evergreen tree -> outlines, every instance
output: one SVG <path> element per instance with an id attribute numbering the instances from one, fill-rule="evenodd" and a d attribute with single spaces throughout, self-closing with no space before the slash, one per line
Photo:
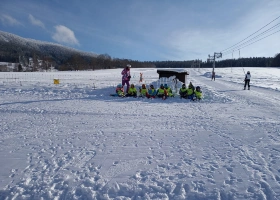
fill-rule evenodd
<path id="1" fill-rule="evenodd" d="M 280 67 L 280 53 L 276 54 L 276 55 L 272 61 L 271 64 L 272 67 Z"/>

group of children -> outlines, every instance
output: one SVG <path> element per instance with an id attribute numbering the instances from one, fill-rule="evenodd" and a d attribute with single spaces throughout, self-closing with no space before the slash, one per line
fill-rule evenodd
<path id="1" fill-rule="evenodd" d="M 179 93 L 180 94 L 180 98 L 182 98 L 194 100 L 200 100 L 202 97 L 202 92 L 200 86 L 194 87 L 192 83 L 191 81 L 188 86 L 188 87 L 187 89 L 185 84 L 182 85 L 182 89 L 181 87 Z"/>
<path id="2" fill-rule="evenodd" d="M 137 90 L 134 84 L 131 84 L 126 94 L 125 94 L 123 86 L 119 84 L 116 89 L 116 96 L 125 97 L 139 97 L 156 98 L 156 97 L 160 98 L 165 99 L 168 97 L 174 97 L 174 95 L 171 88 L 166 84 L 162 84 L 159 86 L 161 87 L 156 90 L 152 84 L 147 90 L 146 84 L 142 84 L 142 87 L 139 88 L 139 95 L 137 94 Z M 189 99 L 194 100 L 200 100 L 202 97 L 202 92 L 200 86 L 194 87 L 192 83 L 190 82 L 187 89 L 185 84 L 183 84 L 179 91 L 180 97 L 181 98 Z"/>

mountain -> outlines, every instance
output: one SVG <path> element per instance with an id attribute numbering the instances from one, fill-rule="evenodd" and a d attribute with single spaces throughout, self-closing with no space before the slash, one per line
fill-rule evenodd
<path id="1" fill-rule="evenodd" d="M 29 71 L 48 70 L 51 66 L 58 70 L 62 71 L 67 70 L 91 70 L 102 69 L 121 68 L 129 63 L 136 68 L 150 68 L 157 67 L 151 62 L 142 62 L 125 59 L 111 58 L 111 56 L 107 54 L 98 54 L 80 51 L 79 50 L 54 43 L 40 41 L 32 39 L 23 38 L 19 36 L 6 32 L 0 31 L 0 62 L 5 62 L 20 63 L 17 68 L 12 70 L 17 71 Z"/>
<path id="2" fill-rule="evenodd" d="M 80 56 L 89 58 L 98 56 L 97 54 L 86 52 L 80 51 L 73 48 L 67 47 L 59 44 L 47 42 L 39 41 L 37 40 L 24 38 L 7 32 L 0 31 L 0 61 L 13 62 L 18 62 L 19 56 L 30 57 L 34 57 L 34 55 L 41 58 L 46 57 L 50 58 L 53 61 L 57 63 L 62 63 L 74 55 L 78 55 Z"/>

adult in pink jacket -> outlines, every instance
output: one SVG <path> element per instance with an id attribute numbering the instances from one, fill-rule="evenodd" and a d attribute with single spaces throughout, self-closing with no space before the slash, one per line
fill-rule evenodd
<path id="1" fill-rule="evenodd" d="M 127 85 L 126 92 L 127 94 L 129 89 L 130 84 L 129 82 L 131 77 L 130 72 L 131 65 L 129 64 L 122 70 L 121 75 L 122 73 L 122 84 L 123 88 L 125 84 Z"/>

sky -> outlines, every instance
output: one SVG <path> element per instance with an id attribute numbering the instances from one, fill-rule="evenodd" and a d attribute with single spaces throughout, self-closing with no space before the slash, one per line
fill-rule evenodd
<path id="1" fill-rule="evenodd" d="M 159 98 L 154 99 L 129 97 L 125 98 L 109 96 L 120 82 L 122 69 L 114 69 L 90 71 L 28 72 L 0 72 L 0 199 L 33 199 L 56 200 L 60 199 L 75 200 L 91 199 L 96 200 L 145 200 L 151 199 L 170 200 L 280 200 L 280 91 L 280 68 L 239 68 L 217 68 L 215 81 L 211 81 L 211 68 L 195 69 L 188 69 L 187 83 L 192 80 L 193 86 L 201 86 L 203 97 L 201 101 L 193 101 L 179 98 L 173 77 L 158 79 L 157 68 L 132 68 L 131 83 L 135 83 L 137 88 L 142 84 L 152 84 L 157 88 L 162 83 L 167 83 L 177 95 L 163 100 Z M 251 70 L 251 90 L 243 90 L 244 71 Z M 139 72 L 143 73 L 144 81 L 139 83 Z M 53 77 L 60 79 L 60 84 L 53 84 Z M 177 88 L 181 88 L 182 82 L 178 81 Z"/>
<path id="2" fill-rule="evenodd" d="M 45 0 L 41 1 L 33 0 L 1 0 L 0 13 L 0 30 L 18 35 L 25 38 L 57 43 L 84 51 L 100 54 L 109 54 L 112 58 L 129 59 L 142 61 L 187 60 L 201 59 L 205 61 L 209 55 L 213 56 L 215 51 L 224 53 L 222 59 L 245 57 L 273 57 L 280 52 L 280 43 L 275 42 L 280 40 L 280 32 L 274 34 L 244 48 L 244 46 L 275 32 L 280 30 L 277 25 L 280 21 L 279 15 L 280 5 L 280 0 L 227 0 L 215 0 L 211 1 L 205 0 L 129 0 L 116 1 L 110 0 L 82 0 Z M 276 25 L 275 29 L 250 41 L 242 46 L 232 46 L 242 41 L 266 25 L 272 21 L 273 22 L 258 32 L 258 34 Z M 253 35 L 249 39 L 257 35 Z"/>

